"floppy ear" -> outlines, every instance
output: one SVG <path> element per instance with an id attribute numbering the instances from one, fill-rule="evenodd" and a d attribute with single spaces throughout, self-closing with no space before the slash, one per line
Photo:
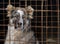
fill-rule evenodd
<path id="1" fill-rule="evenodd" d="M 33 19 L 33 14 L 34 10 L 31 6 L 27 6 L 29 7 L 26 7 L 27 13 L 29 14 L 29 18 L 32 19 Z"/>
<path id="2" fill-rule="evenodd" d="M 28 6 L 27 9 L 27 11 L 29 15 L 33 15 L 34 9 L 30 6 Z"/>

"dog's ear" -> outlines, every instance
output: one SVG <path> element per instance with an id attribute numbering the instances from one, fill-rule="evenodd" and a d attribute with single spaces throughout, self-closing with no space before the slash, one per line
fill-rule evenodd
<path id="1" fill-rule="evenodd" d="M 26 7 L 27 15 L 28 13 L 28 18 L 33 19 L 33 14 L 34 10 L 31 6 L 27 6 L 29 7 Z"/>

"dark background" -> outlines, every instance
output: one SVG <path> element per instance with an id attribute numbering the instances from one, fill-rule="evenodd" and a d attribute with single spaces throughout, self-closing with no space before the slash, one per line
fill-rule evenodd
<path id="1" fill-rule="evenodd" d="M 42 12 L 41 6 L 42 0 L 28 0 L 27 3 L 27 5 L 31 5 L 34 9 L 35 11 L 34 12 L 34 16 L 33 14 L 34 19 L 31 20 L 31 30 L 34 31 L 36 39 L 39 40 L 40 44 L 47 44 L 46 40 L 48 40 L 50 38 L 55 40 L 58 41 L 57 44 L 59 44 L 59 38 L 60 38 L 59 35 L 59 28 L 60 30 L 59 26 L 60 28 L 59 24 L 60 26 L 59 21 L 60 23 L 59 18 L 60 15 L 58 14 L 60 13 L 59 8 L 59 0 L 44 0 L 43 3 L 43 10 Z M 8 18 L 9 19 L 7 16 L 7 13 L 5 9 L 6 8 L 8 4 L 8 0 L 0 0 L 0 44 L 4 44 L 5 38 L 6 38 L 6 34 L 8 29 L 7 24 L 8 26 L 8 20 L 9 22 Z M 18 6 L 22 7 L 25 7 L 25 0 L 11 0 L 11 4 L 16 7 L 20 7 Z M 40 13 L 43 12 L 43 15 Z M 42 21 L 42 19 L 43 19 L 43 20 Z"/>

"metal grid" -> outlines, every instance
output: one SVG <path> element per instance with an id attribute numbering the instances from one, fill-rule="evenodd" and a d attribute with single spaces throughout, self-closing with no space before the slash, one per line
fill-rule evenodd
<path id="1" fill-rule="evenodd" d="M 60 44 L 59 42 L 60 40 L 59 41 L 60 37 L 59 32 L 60 34 L 59 30 L 60 32 L 59 28 L 60 30 L 60 22 L 59 24 L 60 20 L 59 17 L 60 19 L 59 12 L 60 14 L 59 7 L 59 0 L 15 0 L 11 0 L 11 4 L 16 7 L 20 7 L 18 6 L 23 7 L 27 6 L 25 5 L 27 2 L 27 5 L 30 5 L 35 9 L 34 14 L 34 18 L 35 19 L 31 20 L 31 31 L 32 29 L 35 33 L 35 36 L 38 41 L 39 39 L 39 43 L 42 44 L 48 44 L 47 40 L 49 39 L 53 39 L 57 41 L 56 44 Z M 4 44 L 3 43 L 5 40 L 6 35 L 8 28 L 7 29 L 8 24 L 8 20 L 9 21 L 7 17 L 6 16 L 7 14 L 6 9 L 5 9 L 8 4 L 8 0 L 0 0 L 0 44 Z M 43 3 L 41 2 L 43 1 Z"/>

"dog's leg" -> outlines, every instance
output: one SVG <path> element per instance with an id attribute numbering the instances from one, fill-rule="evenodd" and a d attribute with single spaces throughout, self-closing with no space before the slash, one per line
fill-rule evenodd
<path id="1" fill-rule="evenodd" d="M 5 44 L 13 44 L 14 43 L 13 39 L 14 41 L 14 36 L 13 36 L 15 32 L 14 31 L 14 26 L 12 26 L 8 25 L 8 32 L 6 37 Z"/>

